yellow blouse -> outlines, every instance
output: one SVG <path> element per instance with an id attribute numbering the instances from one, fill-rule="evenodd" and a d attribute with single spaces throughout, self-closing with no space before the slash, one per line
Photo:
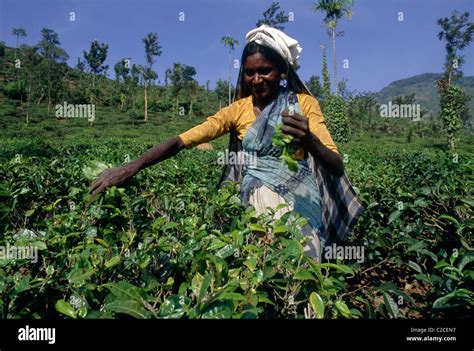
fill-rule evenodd
<path id="1" fill-rule="evenodd" d="M 218 138 L 232 129 L 236 129 L 238 138 L 242 141 L 246 132 L 250 125 L 252 125 L 256 118 L 253 108 L 253 100 L 251 96 L 239 100 L 228 106 L 222 109 L 214 115 L 207 118 L 205 122 L 192 128 L 185 132 L 179 135 L 187 149 L 202 143 Z M 303 115 L 309 119 L 309 127 L 311 132 L 321 140 L 322 144 L 338 154 L 337 148 L 332 139 L 327 129 L 325 121 L 318 102 L 314 97 L 306 94 L 297 94 L 298 99 Z"/>

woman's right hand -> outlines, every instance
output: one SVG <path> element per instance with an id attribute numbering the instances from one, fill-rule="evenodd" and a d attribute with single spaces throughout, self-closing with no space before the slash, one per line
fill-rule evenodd
<path id="1" fill-rule="evenodd" d="M 178 135 L 150 149 L 138 159 L 127 164 L 121 167 L 107 169 L 101 173 L 95 181 L 90 185 L 90 192 L 93 196 L 101 192 L 110 186 L 119 185 L 123 185 L 142 169 L 151 166 L 177 154 L 180 150 L 186 148 L 182 140 Z"/>
<path id="2" fill-rule="evenodd" d="M 93 181 L 90 187 L 90 192 L 92 196 L 98 194 L 104 190 L 108 187 L 116 185 L 120 186 L 124 184 L 132 178 L 137 172 L 133 164 L 129 164 L 124 166 L 115 168 L 110 168 L 103 171 L 94 182 Z"/>

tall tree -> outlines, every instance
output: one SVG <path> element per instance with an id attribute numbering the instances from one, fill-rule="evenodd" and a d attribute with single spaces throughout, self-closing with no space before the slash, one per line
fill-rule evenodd
<path id="1" fill-rule="evenodd" d="M 322 50 L 322 66 L 323 86 L 323 95 L 324 99 L 325 99 L 329 98 L 330 94 L 330 80 L 328 70 L 326 55 L 325 46 L 321 43 L 320 47 Z"/>
<path id="2" fill-rule="evenodd" d="M 467 115 L 469 107 L 468 108 L 469 97 L 461 87 L 456 85 L 447 86 L 442 88 L 441 89 L 438 84 L 438 88 L 440 92 L 440 104 L 441 110 L 440 114 L 443 125 L 446 132 L 449 145 L 451 150 L 454 151 L 458 138 L 458 134 L 462 127 L 463 126 L 462 115 Z"/>
<path id="3" fill-rule="evenodd" d="M 129 88 L 131 93 L 132 101 L 132 108 L 135 108 L 135 96 L 137 93 L 139 83 L 140 79 L 141 69 L 140 65 L 134 64 L 133 63 L 131 70 L 130 78 L 129 83 Z"/>
<path id="4" fill-rule="evenodd" d="M 71 97 L 72 103 L 78 103 L 82 104 L 90 102 L 90 96 L 89 79 L 85 73 L 86 67 L 86 62 L 79 57 L 77 57 L 77 61 L 75 66 L 76 72 L 68 71 L 76 76 L 70 80 L 75 81 L 74 88 L 70 90 L 72 95 Z"/>
<path id="5" fill-rule="evenodd" d="M 336 36 L 342 35 L 344 32 L 337 33 L 336 29 L 338 22 L 343 16 L 345 14 L 350 20 L 352 16 L 351 8 L 353 5 L 353 0 L 318 0 L 313 7 L 313 12 L 319 12 L 323 13 L 324 17 L 323 22 L 326 26 L 328 30 L 328 34 L 332 38 L 333 50 L 333 54 L 334 84 L 336 95 L 338 94 L 337 68 L 336 49 Z"/>
<path id="6" fill-rule="evenodd" d="M 166 69 L 165 72 L 165 86 L 168 87 L 171 73 L 172 73 L 172 70 L 170 69 Z"/>
<path id="7" fill-rule="evenodd" d="M 39 74 L 40 60 L 41 60 L 37 52 L 37 47 L 32 47 L 25 45 L 21 45 L 21 55 L 23 63 L 22 78 L 26 83 L 26 92 L 27 104 L 26 109 L 25 124 L 28 125 L 29 123 L 29 113 L 31 100 L 33 99 L 34 90 L 37 85 L 35 82 L 39 81 L 40 77 Z"/>
<path id="8" fill-rule="evenodd" d="M 326 121 L 327 126 L 330 133 L 335 142 L 345 142 L 348 140 L 349 132 L 349 121 L 347 115 L 347 110 L 342 98 L 336 94 L 331 96 L 330 89 L 330 81 L 327 64 L 325 47 L 321 44 L 320 46 L 322 50 L 322 57 L 323 92 L 324 98 L 322 108 Z"/>
<path id="9" fill-rule="evenodd" d="M 174 63 L 170 76 L 170 80 L 172 84 L 172 94 L 176 96 L 176 110 L 179 111 L 179 96 L 180 92 L 185 90 L 186 88 L 190 87 L 190 82 L 194 81 L 194 77 L 196 74 L 196 70 L 194 67 L 190 66 L 180 63 Z"/>
<path id="10" fill-rule="evenodd" d="M 146 65 L 142 69 L 142 74 L 144 85 L 144 120 L 147 121 L 148 117 L 148 110 L 147 112 L 148 104 L 147 91 L 148 85 L 152 83 L 158 76 L 156 72 L 152 70 L 152 66 L 155 61 L 155 57 L 161 56 L 162 52 L 161 47 L 158 42 L 158 35 L 155 33 L 149 33 L 143 40 L 145 47 L 145 51 Z"/>
<path id="11" fill-rule="evenodd" d="M 321 85 L 319 76 L 312 75 L 308 81 L 306 83 L 307 86 L 313 96 L 319 100 L 322 98 L 323 94 L 323 88 Z"/>
<path id="12" fill-rule="evenodd" d="M 85 70 L 85 66 L 86 66 L 84 61 L 83 61 L 78 57 L 77 56 L 77 60 L 76 69 L 77 69 L 81 72 L 84 72 Z"/>
<path id="13" fill-rule="evenodd" d="M 16 28 L 12 28 L 12 33 L 15 37 L 16 35 L 16 43 L 15 58 L 16 60 L 18 48 L 19 42 L 19 38 L 22 37 L 26 37 L 27 35 L 27 34 L 24 28 L 20 27 Z"/>
<path id="14" fill-rule="evenodd" d="M 91 45 L 89 52 L 83 51 L 84 57 L 89 68 L 93 75 L 92 88 L 93 89 L 95 88 L 95 84 L 96 76 L 104 72 L 108 69 L 108 65 L 103 65 L 107 57 L 108 45 L 104 43 L 99 43 L 98 40 L 94 40 Z"/>
<path id="15" fill-rule="evenodd" d="M 125 83 L 126 80 L 129 75 L 130 71 L 130 70 L 127 64 L 128 60 L 127 58 L 122 58 L 121 60 L 117 62 L 114 66 L 115 77 L 117 82 L 120 82 Z"/>
<path id="16" fill-rule="evenodd" d="M 37 45 L 39 52 L 45 59 L 60 63 L 61 62 L 65 62 L 69 57 L 65 51 L 60 47 L 60 43 L 58 34 L 51 29 L 43 28 L 41 31 L 41 38 Z"/>
<path id="17" fill-rule="evenodd" d="M 343 102 L 347 102 L 355 95 L 355 91 L 351 91 L 349 88 L 348 84 L 348 80 L 345 78 L 342 79 L 342 80 L 338 82 L 338 90 L 340 97 L 345 101 Z"/>
<path id="18" fill-rule="evenodd" d="M 378 116 L 378 112 L 376 108 L 377 102 L 373 93 L 363 91 L 356 94 L 350 99 L 347 105 L 348 111 L 348 116 L 352 123 L 357 124 L 361 130 L 364 123 L 365 123 L 364 118 L 367 122 L 368 126 L 372 126 L 372 120 Z"/>
<path id="19" fill-rule="evenodd" d="M 265 24 L 280 30 L 285 30 L 283 25 L 289 21 L 289 16 L 285 15 L 284 11 L 280 10 L 280 5 L 278 1 L 272 3 L 268 9 L 263 12 L 263 18 L 258 20 L 256 24 L 257 28 L 263 24 Z"/>
<path id="20" fill-rule="evenodd" d="M 229 48 L 228 51 L 229 68 L 228 85 L 228 105 L 232 104 L 231 103 L 231 77 L 232 65 L 231 56 L 232 52 L 237 44 L 238 46 L 238 41 L 235 39 L 229 36 L 225 36 L 221 38 L 221 43 L 222 43 Z"/>
<path id="21" fill-rule="evenodd" d="M 193 105 L 194 99 L 195 99 L 198 92 L 199 88 L 198 82 L 196 80 L 192 79 L 193 80 L 188 81 L 185 87 L 189 97 L 190 97 L 190 105 L 188 114 L 191 115 L 193 114 Z"/>
<path id="22" fill-rule="evenodd" d="M 461 67 L 464 63 L 464 56 L 459 55 L 459 51 L 463 50 L 470 44 L 474 30 L 474 23 L 469 22 L 469 13 L 465 12 L 461 14 L 457 11 L 454 11 L 449 19 L 448 17 L 438 19 L 437 24 L 441 26 L 442 30 L 438 34 L 438 39 L 446 41 L 446 47 L 445 78 L 448 82 L 448 86 L 451 85 L 451 81 L 462 76 L 462 72 Z"/>
<path id="23" fill-rule="evenodd" d="M 54 87 L 60 86 L 62 75 L 65 72 L 59 64 L 66 62 L 69 57 L 65 50 L 61 48 L 58 34 L 51 29 L 43 28 L 41 31 L 41 38 L 37 45 L 38 52 L 43 58 L 40 69 L 42 73 L 43 81 L 44 82 L 43 86 L 48 99 L 48 113 L 50 112 L 53 92 Z M 42 94 L 39 99 L 38 103 L 40 102 L 43 96 Z"/>
<path id="24" fill-rule="evenodd" d="M 219 110 L 222 106 L 222 100 L 226 98 L 228 93 L 229 87 L 229 83 L 230 82 L 219 79 L 216 83 L 216 87 L 215 87 L 214 91 L 216 94 L 219 101 Z"/>
<path id="25" fill-rule="evenodd" d="M 117 90 L 120 95 L 120 111 L 122 111 L 124 107 L 126 100 L 126 94 L 128 86 L 128 81 L 130 78 L 129 73 L 130 75 L 130 69 L 128 65 L 130 61 L 126 58 L 122 58 L 121 60 L 117 62 L 114 66 L 115 75 L 117 86 Z"/>
<path id="26" fill-rule="evenodd" d="M 451 14 L 451 18 L 440 18 L 436 23 L 441 26 L 442 31 L 438 33 L 438 38 L 446 41 L 446 55 L 445 70 L 443 78 L 438 83 L 438 91 L 440 95 L 440 103 L 441 111 L 440 116 L 446 132 L 450 149 L 454 151 L 458 137 L 458 134 L 462 127 L 463 121 L 469 118 L 469 109 L 468 105 L 470 98 L 463 89 L 459 86 L 452 84 L 456 79 L 462 76 L 462 72 L 461 67 L 464 63 L 464 57 L 458 53 L 470 44 L 474 30 L 474 24 L 469 22 L 469 13 L 465 12 L 461 15 L 457 10 Z"/>

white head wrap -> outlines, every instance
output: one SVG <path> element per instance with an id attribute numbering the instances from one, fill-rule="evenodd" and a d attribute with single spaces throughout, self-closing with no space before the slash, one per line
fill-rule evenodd
<path id="1" fill-rule="evenodd" d="M 247 43 L 255 41 L 257 44 L 269 47 L 285 58 L 292 67 L 295 67 L 297 60 L 302 49 L 296 40 L 288 36 L 279 30 L 264 24 L 259 27 L 247 33 L 246 38 Z"/>

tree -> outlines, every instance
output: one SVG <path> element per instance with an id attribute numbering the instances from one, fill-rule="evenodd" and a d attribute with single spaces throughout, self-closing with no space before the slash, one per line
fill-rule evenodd
<path id="1" fill-rule="evenodd" d="M 235 46 L 238 45 L 238 41 L 235 39 L 229 36 L 225 36 L 221 38 L 221 43 L 225 44 L 224 45 L 229 47 L 229 52 L 228 50 L 229 56 L 229 66 L 228 87 L 228 103 L 230 106 L 231 102 L 231 71 L 232 69 L 231 54 L 234 49 Z"/>
<path id="2" fill-rule="evenodd" d="M 330 133 L 335 142 L 347 142 L 349 134 L 349 123 L 347 115 L 347 110 L 345 104 L 343 100 L 340 96 L 335 95 L 331 95 L 325 99 L 324 106 L 324 114 L 326 118 L 327 126 Z"/>
<path id="3" fill-rule="evenodd" d="M 364 92 L 360 92 L 351 97 L 348 103 L 347 109 L 348 113 L 348 117 L 352 122 L 358 124 L 360 128 L 364 119 L 367 119 L 368 125 L 371 126 L 372 122 L 372 118 L 378 117 L 378 111 L 376 108 L 377 102 L 373 93 Z"/>
<path id="4" fill-rule="evenodd" d="M 172 72 L 172 70 L 170 69 L 166 69 L 165 72 L 165 86 L 168 87 L 170 76 Z"/>
<path id="5" fill-rule="evenodd" d="M 319 76 L 312 75 L 308 81 L 306 83 L 307 86 L 313 96 L 319 100 L 323 97 L 323 88 L 321 85 Z"/>
<path id="6" fill-rule="evenodd" d="M 71 103 L 80 104 L 89 103 L 90 99 L 90 92 L 89 83 L 87 77 L 85 73 L 86 67 L 86 63 L 79 57 L 77 57 L 77 61 L 75 67 L 76 71 L 70 71 L 69 69 L 69 74 L 74 76 L 69 80 L 75 81 L 74 88 L 70 90 L 71 95 L 68 101 L 71 101 Z"/>
<path id="7" fill-rule="evenodd" d="M 327 64 L 325 48 L 321 43 L 322 56 L 323 94 L 324 98 L 322 106 L 328 129 L 335 142 L 345 142 L 348 140 L 349 132 L 349 127 L 348 112 L 343 99 L 337 95 L 331 95 L 330 88 L 330 81 Z"/>
<path id="8" fill-rule="evenodd" d="M 41 31 L 42 36 L 40 40 L 37 45 L 39 53 L 47 60 L 55 62 L 65 62 L 69 57 L 65 51 L 60 47 L 60 43 L 58 34 L 52 30 L 44 27 Z"/>
<path id="9" fill-rule="evenodd" d="M 130 70 L 128 66 L 129 59 L 125 58 L 122 58 L 121 60 L 117 62 L 114 66 L 115 77 L 117 82 L 120 82 L 125 83 L 127 78 L 129 77 Z"/>
<path id="10" fill-rule="evenodd" d="M 324 99 L 329 98 L 330 94 L 331 96 L 330 89 L 330 80 L 328 70 L 325 48 L 325 47 L 322 43 L 320 46 L 322 50 L 322 66 L 323 86 L 323 95 Z"/>
<path id="11" fill-rule="evenodd" d="M 36 47 L 30 47 L 22 44 L 21 48 L 21 52 L 23 64 L 22 77 L 26 83 L 26 94 L 27 104 L 26 109 L 25 124 L 28 125 L 29 123 L 29 115 L 30 103 L 32 99 L 35 85 L 35 81 L 39 80 L 39 74 L 38 69 L 40 61 L 40 57 L 38 56 Z"/>
<path id="12" fill-rule="evenodd" d="M 319 0 L 314 4 L 313 11 L 316 12 L 320 12 L 324 14 L 323 23 L 327 26 L 328 32 L 332 39 L 333 48 L 334 84 L 336 91 L 336 96 L 338 93 L 337 79 L 337 75 L 336 44 L 336 36 L 342 35 L 344 32 L 337 33 L 336 29 L 338 22 L 344 14 L 351 20 L 352 15 L 351 8 L 353 5 L 353 0 Z"/>
<path id="13" fill-rule="evenodd" d="M 464 63 L 464 57 L 459 54 L 459 51 L 463 50 L 470 44 L 474 30 L 474 23 L 468 22 L 469 18 L 469 13 L 465 12 L 461 15 L 457 10 L 451 14 L 451 18 L 441 18 L 436 22 L 443 30 L 437 34 L 440 40 L 446 40 L 446 61 L 444 67 L 445 70 L 443 78 L 438 82 L 438 91 L 440 95 L 441 116 L 451 150 L 455 149 L 457 139 L 457 135 L 462 126 L 463 122 L 469 118 L 469 112 L 468 103 L 470 98 L 461 87 L 452 84 L 453 81 L 462 76 L 462 72 L 461 67 Z"/>
<path id="14" fill-rule="evenodd" d="M 120 111 L 122 111 L 124 107 L 126 100 L 127 84 L 130 78 L 129 74 L 130 74 L 129 62 L 130 62 L 128 58 L 123 58 L 114 65 L 115 76 L 117 84 L 117 90 L 120 95 Z"/>
<path id="15" fill-rule="evenodd" d="M 280 5 L 278 1 L 272 3 L 268 9 L 263 13 L 263 19 L 258 20 L 256 24 L 257 28 L 263 24 L 265 24 L 280 30 L 285 30 L 283 25 L 289 21 L 289 16 L 285 15 L 284 11 L 280 11 Z"/>
<path id="16" fill-rule="evenodd" d="M 186 83 L 186 90 L 190 99 L 190 106 L 188 114 L 191 115 L 193 114 L 193 101 L 196 97 L 199 87 L 198 83 L 196 80 L 192 79 Z"/>
<path id="17" fill-rule="evenodd" d="M 343 78 L 342 80 L 338 82 L 338 88 L 339 96 L 346 102 L 347 102 L 351 99 L 355 92 L 350 90 L 349 88 L 347 79 Z"/>
<path id="18" fill-rule="evenodd" d="M 412 94 L 408 94 L 401 96 L 397 96 L 394 98 L 393 99 L 393 104 L 398 105 L 407 105 L 414 104 L 416 99 L 415 98 L 415 93 L 410 93 Z"/>
<path id="19" fill-rule="evenodd" d="M 129 89 L 131 93 L 132 99 L 132 108 L 135 108 L 135 96 L 137 93 L 139 82 L 140 80 L 141 68 L 138 64 L 133 64 L 132 66 L 129 83 Z"/>
<path id="20" fill-rule="evenodd" d="M 83 51 L 84 57 L 89 68 L 93 75 L 92 88 L 94 91 L 95 85 L 96 76 L 104 72 L 108 69 L 108 65 L 103 65 L 107 57 L 108 45 L 104 43 L 99 43 L 98 40 L 94 40 L 91 44 L 90 50 L 89 52 Z"/>
<path id="21" fill-rule="evenodd" d="M 452 85 L 444 89 L 441 95 L 440 106 L 441 104 L 441 117 L 445 129 L 447 133 L 448 141 L 451 150 L 454 152 L 457 140 L 457 135 L 462 126 L 462 122 L 461 115 L 467 113 L 468 107 L 466 103 L 469 99 L 464 91 L 460 86 Z"/>
<path id="22" fill-rule="evenodd" d="M 179 93 L 188 87 L 190 82 L 194 81 L 194 77 L 196 74 L 196 70 L 194 67 L 179 63 L 174 63 L 170 76 L 170 80 L 172 84 L 172 94 L 176 96 L 176 110 L 179 111 Z"/>
<path id="23" fill-rule="evenodd" d="M 458 11 L 454 11 L 451 15 L 451 19 L 446 17 L 438 19 L 437 24 L 441 26 L 442 30 L 438 34 L 439 40 L 446 40 L 445 50 L 446 49 L 445 78 L 448 82 L 448 86 L 451 85 L 452 78 L 456 79 L 462 76 L 461 66 L 464 64 L 464 56 L 459 55 L 459 51 L 463 50 L 470 44 L 474 30 L 474 23 L 469 23 L 469 13 L 465 11 L 462 15 Z"/>
<path id="24" fill-rule="evenodd" d="M 16 28 L 12 28 L 12 33 L 15 37 L 16 35 L 16 43 L 15 58 L 16 60 L 18 48 L 19 42 L 19 38 L 22 37 L 26 37 L 27 35 L 27 34 L 24 28 L 20 27 Z"/>
<path id="25" fill-rule="evenodd" d="M 76 69 L 77 69 L 81 72 L 84 72 L 85 71 L 85 67 L 86 65 L 84 61 L 82 61 L 78 56 L 77 60 Z"/>
<path id="26" fill-rule="evenodd" d="M 214 91 L 216 94 L 219 101 L 219 110 L 222 106 L 222 100 L 226 98 L 227 97 L 227 93 L 229 89 L 229 83 L 228 81 L 224 81 L 220 79 L 216 82 L 216 86 L 214 90 Z"/>
<path id="27" fill-rule="evenodd" d="M 59 65 L 65 62 L 70 56 L 61 48 L 58 34 L 52 30 L 44 27 L 41 31 L 41 38 L 37 45 L 38 52 L 43 58 L 40 67 L 43 89 L 47 95 L 48 99 L 48 114 L 51 108 L 52 94 L 58 91 L 60 87 L 62 78 L 64 71 L 64 66 Z M 41 95 L 38 101 L 38 104 L 42 99 L 43 95 Z"/>
<path id="28" fill-rule="evenodd" d="M 155 80 L 156 80 L 158 76 L 156 72 L 152 70 L 152 66 L 155 61 L 155 57 L 161 56 L 162 52 L 161 47 L 158 43 L 158 35 L 155 33 L 149 33 L 143 40 L 145 47 L 145 51 L 146 65 L 143 67 L 141 72 L 142 74 L 144 85 L 144 120 L 147 121 L 148 117 L 148 106 L 147 89 L 150 84 Z"/>

